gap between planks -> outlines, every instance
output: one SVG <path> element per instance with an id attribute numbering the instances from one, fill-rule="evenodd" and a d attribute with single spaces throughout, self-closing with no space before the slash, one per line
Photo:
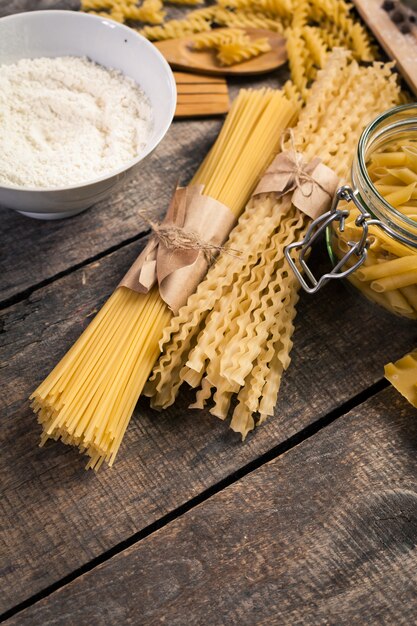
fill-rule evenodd
<path id="1" fill-rule="evenodd" d="M 66 576 L 0 615 L 0 624 L 51 595 L 60 589 L 146 538 L 163 528 L 197 506 L 205 502 L 226 488 L 232 485 L 261 467 L 308 440 L 325 428 L 371 398 L 377 395 L 389 386 L 388 380 L 381 379 L 364 390 L 357 394 L 337 407 L 321 418 L 314 422 L 257 458 L 199 494 L 125 540 L 117 544 Z"/>
<path id="2" fill-rule="evenodd" d="M 115 252 L 131 244 L 146 238 L 150 234 L 150 230 L 146 230 L 98 253 L 84 260 L 33 285 L 10 297 L 0 301 L 0 311 L 4 310 L 21 302 L 31 297 L 37 291 L 67 276 L 80 269 L 98 261 Z"/>

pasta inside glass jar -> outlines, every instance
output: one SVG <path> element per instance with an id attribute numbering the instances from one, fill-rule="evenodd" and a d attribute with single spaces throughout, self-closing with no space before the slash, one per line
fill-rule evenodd
<path id="1" fill-rule="evenodd" d="M 290 262 L 302 285 L 306 291 L 313 293 L 331 278 L 345 278 L 366 297 L 391 312 L 412 319 L 417 319 L 417 103 L 396 107 L 382 114 L 365 129 L 359 141 L 352 168 L 352 187 L 346 186 L 339 189 L 332 209 L 313 223 L 310 231 L 302 242 L 298 242 L 292 247 L 301 249 L 299 260 L 304 270 L 302 275 L 295 261 Z M 333 271 L 316 280 L 304 260 L 319 231 L 325 229 L 329 254 L 333 262 Z"/>

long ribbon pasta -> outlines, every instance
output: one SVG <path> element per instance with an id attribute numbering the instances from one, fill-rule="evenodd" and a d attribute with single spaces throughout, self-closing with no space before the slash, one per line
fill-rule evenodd
<path id="1" fill-rule="evenodd" d="M 125 287 L 119 287 L 67 354 L 31 396 L 34 409 L 43 428 L 42 443 L 51 437 L 76 446 L 90 457 L 87 467 L 99 468 L 103 461 L 113 464 L 135 405 L 159 353 L 158 343 L 172 315 L 154 287 L 147 295 L 131 291 Z M 194 183 L 205 184 L 204 193 L 227 205 L 236 216 L 240 215 L 261 174 L 279 149 L 279 137 L 284 128 L 291 124 L 297 112 L 297 106 L 280 91 L 264 89 L 259 91 L 243 90 L 235 101 L 216 142 L 193 179 Z"/>
<path id="2" fill-rule="evenodd" d="M 285 245 L 302 238 L 310 222 L 307 216 L 291 205 L 286 197 L 278 199 L 273 192 L 251 199 L 237 226 L 231 234 L 230 245 L 242 252 L 238 260 L 222 255 L 184 307 L 165 329 L 161 343 L 163 353 L 145 389 L 155 407 L 166 407 L 174 401 L 182 384 L 186 382 L 197 389 L 195 407 L 201 408 L 210 402 L 212 414 L 224 419 L 234 403 L 230 426 L 244 436 L 273 413 L 283 372 L 289 366 L 297 298 L 298 284 L 289 267 L 284 255 Z M 295 149 L 311 161 L 317 155 L 343 179 L 347 175 L 356 144 L 363 127 L 383 108 L 389 108 L 398 100 L 399 89 L 390 67 L 378 64 L 365 68 L 350 60 L 347 53 L 340 51 L 332 56 L 324 70 L 319 72 L 294 131 Z"/>

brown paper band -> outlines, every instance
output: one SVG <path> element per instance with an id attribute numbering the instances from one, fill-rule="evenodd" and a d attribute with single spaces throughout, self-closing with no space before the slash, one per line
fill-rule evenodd
<path id="1" fill-rule="evenodd" d="M 331 207 L 334 195 L 339 185 L 339 178 L 335 172 L 323 164 L 317 157 L 308 163 L 304 161 L 303 155 L 292 150 L 288 150 L 277 155 L 263 176 L 254 192 L 253 197 L 263 193 L 275 193 L 279 197 L 287 196 L 291 199 L 291 203 L 311 218 L 315 219 Z"/>
<path id="2" fill-rule="evenodd" d="M 119 284 L 140 293 L 146 293 L 157 283 L 161 297 L 173 312 L 177 313 L 197 287 L 207 272 L 209 265 L 205 249 L 176 247 L 164 244 L 159 237 L 152 236 L 145 248 Z M 236 217 L 228 207 L 209 196 L 203 195 L 204 185 L 193 185 L 183 188 L 178 188 L 175 192 L 165 218 L 162 224 L 171 225 L 197 236 L 204 242 L 215 249 L 223 245 L 236 222 Z"/>

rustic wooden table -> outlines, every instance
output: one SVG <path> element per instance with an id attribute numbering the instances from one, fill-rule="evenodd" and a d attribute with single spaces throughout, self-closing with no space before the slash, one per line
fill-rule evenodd
<path id="1" fill-rule="evenodd" d="M 38 448 L 40 430 L 27 402 L 28 396 L 86 326 L 145 243 L 148 234 L 137 210 L 146 207 L 162 216 L 179 173 L 184 184 L 189 179 L 214 140 L 221 124 L 219 120 L 175 122 L 163 143 L 123 191 L 71 220 L 48 222 L 31 220 L 1 209 L 1 345 L 2 395 L 1 462 L 2 493 L 1 610 L 6 624 L 50 625 L 199 624 L 416 624 L 417 542 L 417 413 L 383 380 L 383 365 L 417 345 L 417 325 L 385 315 L 339 284 L 332 284 L 315 297 L 301 296 L 291 364 L 284 381 L 274 417 L 242 444 L 226 424 L 208 414 L 187 409 L 190 397 L 184 394 L 176 406 L 161 414 L 151 411 L 146 399 L 139 402 L 114 468 L 94 473 L 84 471 L 84 459 L 59 442 Z"/>

